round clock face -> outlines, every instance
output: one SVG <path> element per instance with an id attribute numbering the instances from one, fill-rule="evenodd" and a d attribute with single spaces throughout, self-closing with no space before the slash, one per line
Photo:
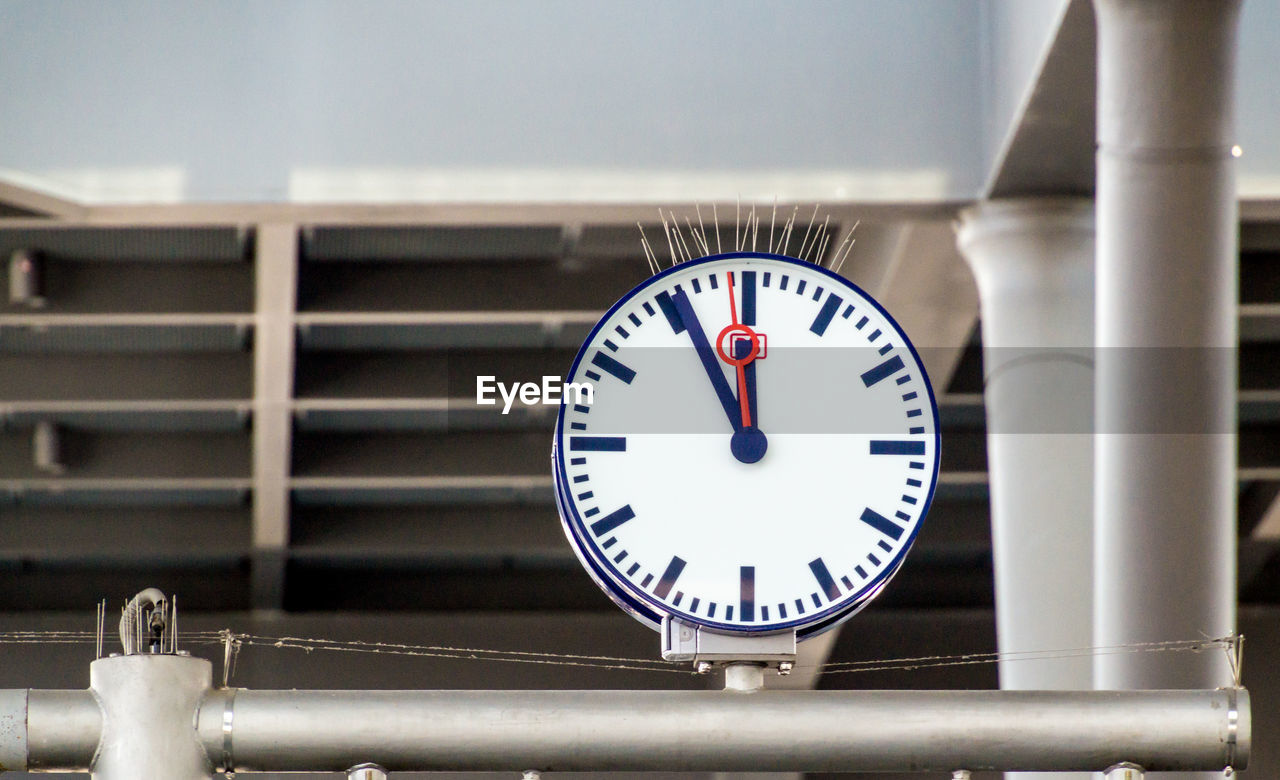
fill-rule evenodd
<path id="1" fill-rule="evenodd" d="M 897 324 L 866 294 L 837 275 L 809 263 L 774 255 L 734 252 L 678 265 L 645 281 L 617 303 L 592 332 L 574 362 L 566 382 L 592 387 L 591 399 L 568 385 L 557 422 L 553 453 L 557 501 L 570 541 L 588 570 L 617 603 L 655 626 L 666 615 L 724 633 L 758 633 L 794 629 L 803 637 L 826 629 L 863 607 L 899 567 L 930 504 L 937 478 L 939 443 L 936 403 L 918 356 Z"/>

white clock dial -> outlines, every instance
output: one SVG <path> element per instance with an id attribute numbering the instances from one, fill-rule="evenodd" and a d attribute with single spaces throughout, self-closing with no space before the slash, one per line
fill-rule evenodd
<path id="1" fill-rule="evenodd" d="M 566 381 L 593 385 L 593 402 L 562 404 L 556 428 L 553 459 L 557 499 L 569 539 L 592 575 L 619 604 L 650 624 L 668 615 L 718 631 L 758 633 L 796 628 L 802 637 L 829 628 L 867 603 L 900 565 L 930 504 L 938 474 L 939 439 L 936 404 L 921 362 L 900 328 L 870 297 L 842 278 L 809 263 L 772 255 L 739 252 L 682 264 L 649 279 L 623 298 L 598 324 L 578 354 Z"/>

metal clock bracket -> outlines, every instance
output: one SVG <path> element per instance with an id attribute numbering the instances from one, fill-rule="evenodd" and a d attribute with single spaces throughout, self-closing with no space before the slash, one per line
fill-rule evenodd
<path id="1" fill-rule="evenodd" d="M 745 662 L 762 664 L 777 668 L 780 674 L 788 674 L 796 661 L 797 639 L 795 630 L 761 635 L 730 635 L 709 631 L 700 626 L 667 616 L 663 618 L 661 628 L 663 660 L 672 661 L 692 661 L 699 672 L 709 671 L 713 665 Z"/>

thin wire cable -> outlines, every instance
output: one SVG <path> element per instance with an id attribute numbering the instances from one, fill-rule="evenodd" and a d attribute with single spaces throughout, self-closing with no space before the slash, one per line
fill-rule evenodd
<path id="1" fill-rule="evenodd" d="M 297 637 L 276 637 L 237 633 L 225 630 L 195 632 L 187 636 L 186 643 L 197 645 L 228 645 L 301 650 L 308 653 L 316 650 L 456 659 L 586 667 L 634 671 L 651 671 L 687 674 L 689 669 L 680 664 L 647 658 L 459 647 Z M 1225 637 L 1162 641 L 1036 651 L 1019 651 L 923 656 L 826 663 L 812 668 L 827 674 L 918 669 L 1145 652 L 1200 652 L 1214 648 L 1224 648 L 1233 658 L 1239 655 L 1242 635 L 1234 634 Z M 96 642 L 96 633 L 84 631 L 0 631 L 0 644 L 56 644 Z"/>
<path id="2" fill-rule="evenodd" d="M 1206 649 L 1218 647 L 1231 650 L 1239 639 L 1237 634 L 1213 639 L 1177 640 L 1037 651 L 1018 651 L 928 656 L 827 663 L 816 668 L 825 673 L 847 673 L 869 671 L 906 670 L 952 666 L 959 666 L 1018 661 L 1047 660 L 1078 657 L 1148 652 L 1200 652 Z"/>

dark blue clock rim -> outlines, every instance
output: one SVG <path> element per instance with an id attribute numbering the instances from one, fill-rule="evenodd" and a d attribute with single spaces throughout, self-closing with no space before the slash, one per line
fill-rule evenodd
<path id="1" fill-rule="evenodd" d="M 874 598 L 900 567 L 913 544 L 932 504 L 937 485 L 941 452 L 941 434 L 938 426 L 939 414 L 935 396 L 929 376 L 921 369 L 921 378 L 928 396 L 935 430 L 934 439 L 935 455 L 928 493 L 923 502 L 917 522 L 899 552 L 879 574 L 854 593 L 825 609 L 796 619 L 749 627 L 700 618 L 670 608 L 656 601 L 618 574 L 613 577 L 598 561 L 603 555 L 585 528 L 585 524 L 571 498 L 565 494 L 564 486 L 568 484 L 565 454 L 557 444 L 562 436 L 566 406 L 562 403 L 558 412 L 553 441 L 553 476 L 559 514 L 575 552 L 593 577 L 616 603 L 657 627 L 665 614 L 674 614 L 683 621 L 723 633 L 740 634 L 768 634 L 795 629 L 799 638 L 817 635 L 850 617 Z M 693 267 L 731 259 L 768 259 L 793 265 L 827 276 L 835 283 L 851 289 L 872 306 L 896 332 L 918 365 L 923 366 L 917 351 L 899 324 L 877 300 L 853 282 L 813 263 L 782 255 L 754 252 L 730 252 L 708 256 L 676 265 L 646 279 L 623 296 L 595 324 L 574 359 L 566 377 L 574 378 L 590 346 L 605 324 L 634 298 L 673 274 Z"/>

